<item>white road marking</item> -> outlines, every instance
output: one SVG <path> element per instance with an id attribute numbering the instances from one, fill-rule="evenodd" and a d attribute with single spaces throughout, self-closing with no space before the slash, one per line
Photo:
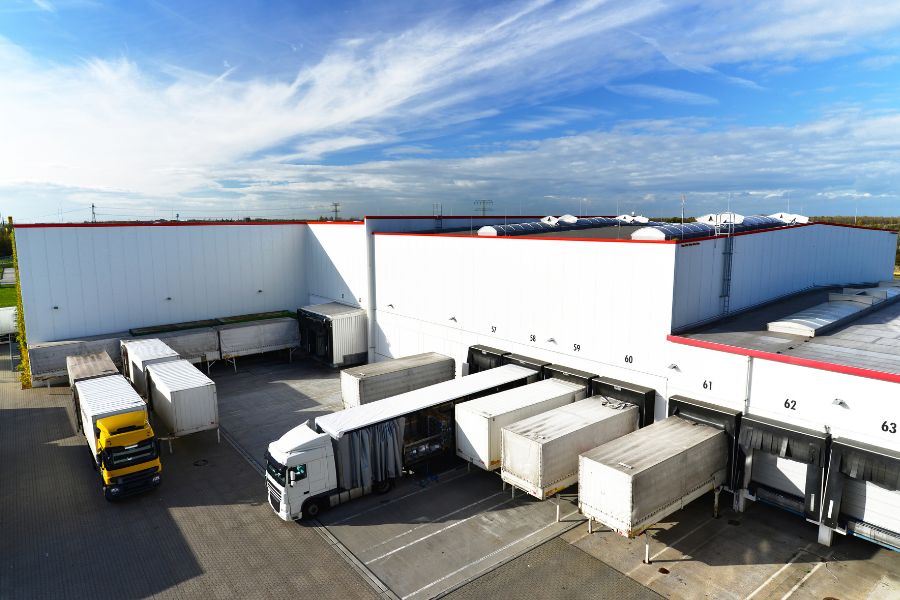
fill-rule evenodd
<path id="1" fill-rule="evenodd" d="M 419 529 L 435 522 L 463 511 L 505 492 L 497 492 L 467 505 L 445 514 L 426 521 L 404 532 L 394 536 L 361 551 L 357 554 L 364 554 Z"/>
<path id="2" fill-rule="evenodd" d="M 671 543 L 655 554 L 650 557 L 651 562 L 671 548 L 674 549 L 674 546 L 681 542 L 705 526 L 714 519 L 710 518 Z M 683 557 L 687 554 L 682 553 Z"/>
<path id="3" fill-rule="evenodd" d="M 744 600 L 749 600 L 770 584 L 777 577 L 799 558 L 802 554 L 807 553 L 811 544 L 807 544 L 804 548 L 797 551 L 790 560 L 768 578 L 757 588 L 749 595 Z"/>
<path id="4" fill-rule="evenodd" d="M 387 505 L 403 500 L 423 492 L 433 489 L 438 486 L 466 476 L 468 473 L 464 471 L 458 476 L 445 479 L 433 485 L 428 486 L 388 501 L 353 514 L 331 523 L 326 523 L 326 526 L 340 525 L 365 514 L 382 509 Z M 449 471 L 451 474 L 453 471 Z"/>
<path id="5" fill-rule="evenodd" d="M 799 581 L 783 596 L 782 596 L 781 600 L 786 600 L 796 592 L 799 587 L 805 582 L 821 567 L 827 563 L 823 562 L 819 562 Z"/>
<path id="6" fill-rule="evenodd" d="M 502 547 L 436 580 L 401 598 L 401 600 L 405 600 L 422 592 L 458 574 L 463 571 L 484 561 L 535 535 L 549 528 L 561 524 L 554 521 L 534 531 L 519 539 L 509 543 Z M 577 509 L 561 519 L 565 519 L 573 515 L 579 513 Z"/>
<path id="7" fill-rule="evenodd" d="M 370 560 L 363 563 L 368 565 L 374 562 L 381 560 L 410 547 L 416 544 L 446 531 L 475 518 L 484 516 L 484 512 L 492 510 L 513 501 L 513 498 L 508 498 L 503 501 L 488 508 L 483 512 L 477 513 L 469 517 L 462 519 L 406 544 Z"/>

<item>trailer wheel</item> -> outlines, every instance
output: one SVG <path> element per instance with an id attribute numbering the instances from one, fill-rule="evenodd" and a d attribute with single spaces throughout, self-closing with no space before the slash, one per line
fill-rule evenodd
<path id="1" fill-rule="evenodd" d="M 321 510 L 321 505 L 318 500 L 312 499 L 304 503 L 301 510 L 304 519 L 311 519 L 315 518 L 320 514 Z"/>
<path id="2" fill-rule="evenodd" d="M 384 494 L 388 492 L 392 489 L 393 485 L 393 480 L 387 479 L 377 483 L 374 487 L 374 491 L 378 494 Z"/>

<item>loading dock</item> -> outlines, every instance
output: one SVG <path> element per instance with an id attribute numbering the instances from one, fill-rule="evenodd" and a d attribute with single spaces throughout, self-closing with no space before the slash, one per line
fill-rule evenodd
<path id="1" fill-rule="evenodd" d="M 503 357 L 509 355 L 510 352 L 487 346 L 481 345 L 472 345 L 468 350 L 466 363 L 463 370 L 463 375 L 472 374 L 499 366 L 503 364 Z"/>
<path id="2" fill-rule="evenodd" d="M 819 523 L 826 453 L 830 435 L 753 415 L 744 415 L 741 420 L 738 451 L 736 480 L 741 483 L 735 494 L 736 510 L 743 511 L 746 499 L 761 500 L 803 515 L 810 522 Z"/>
<path id="3" fill-rule="evenodd" d="M 820 529 L 820 543 L 830 543 L 834 531 L 863 538 L 900 552 L 900 452 L 891 451 L 843 438 L 834 438 L 831 443 Z"/>

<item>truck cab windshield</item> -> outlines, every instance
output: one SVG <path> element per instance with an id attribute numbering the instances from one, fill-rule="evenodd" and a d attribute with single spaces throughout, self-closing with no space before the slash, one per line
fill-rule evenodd
<path id="1" fill-rule="evenodd" d="M 285 485 L 286 471 L 286 467 L 274 459 L 268 451 L 265 455 L 266 465 L 266 470 L 283 488 Z"/>
<path id="2" fill-rule="evenodd" d="M 157 457 L 157 448 L 154 440 L 150 439 L 127 446 L 113 447 L 107 448 L 104 452 L 104 462 L 107 469 L 112 470 L 122 468 L 152 460 Z"/>

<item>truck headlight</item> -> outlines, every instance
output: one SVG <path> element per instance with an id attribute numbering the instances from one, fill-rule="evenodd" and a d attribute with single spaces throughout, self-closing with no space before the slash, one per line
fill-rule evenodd
<path id="1" fill-rule="evenodd" d="M 153 484 L 157 484 L 160 483 L 161 479 L 161 476 L 159 475 L 154 475 L 151 480 Z"/>
<path id="2" fill-rule="evenodd" d="M 110 488 L 109 489 L 110 494 L 116 495 L 117 494 L 121 491 L 119 487 L 115 486 Z"/>

